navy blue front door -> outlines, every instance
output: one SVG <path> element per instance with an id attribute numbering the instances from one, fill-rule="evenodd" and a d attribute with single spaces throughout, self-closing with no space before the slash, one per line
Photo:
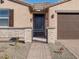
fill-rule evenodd
<path id="1" fill-rule="evenodd" d="M 37 37 L 43 36 L 42 37 L 45 35 L 45 15 L 43 14 L 34 14 L 33 25 L 33 35 Z"/>

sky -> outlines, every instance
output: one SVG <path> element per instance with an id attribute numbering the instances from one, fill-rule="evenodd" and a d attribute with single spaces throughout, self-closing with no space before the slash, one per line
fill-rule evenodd
<path id="1" fill-rule="evenodd" d="M 25 0 L 25 2 L 32 3 L 38 3 L 49 2 L 49 3 L 61 1 L 59 0 Z"/>

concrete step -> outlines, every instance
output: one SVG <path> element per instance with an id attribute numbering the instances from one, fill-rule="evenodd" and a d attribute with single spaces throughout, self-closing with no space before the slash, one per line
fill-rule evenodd
<path id="1" fill-rule="evenodd" d="M 44 38 L 33 37 L 33 40 L 36 41 L 46 42 L 47 40 L 48 39 Z"/>

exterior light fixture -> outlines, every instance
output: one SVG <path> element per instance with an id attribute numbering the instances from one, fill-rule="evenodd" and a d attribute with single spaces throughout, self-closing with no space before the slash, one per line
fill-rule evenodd
<path id="1" fill-rule="evenodd" d="M 2 0 L 0 0 L 1 5 L 3 3 L 5 2 Z"/>
<path id="2" fill-rule="evenodd" d="M 30 20 L 32 23 L 32 18 Z"/>
<path id="3" fill-rule="evenodd" d="M 54 14 L 53 15 L 52 13 L 51 18 L 54 18 Z"/>

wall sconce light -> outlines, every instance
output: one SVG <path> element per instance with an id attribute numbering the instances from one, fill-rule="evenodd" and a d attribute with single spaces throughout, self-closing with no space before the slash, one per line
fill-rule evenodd
<path id="1" fill-rule="evenodd" d="M 0 0 L 1 5 L 3 3 L 5 2 L 2 0 Z"/>
<path id="2" fill-rule="evenodd" d="M 54 18 L 54 14 L 53 15 L 52 13 L 51 18 Z"/>
<path id="3" fill-rule="evenodd" d="M 30 22 L 32 22 L 32 18 L 31 17 Z"/>

